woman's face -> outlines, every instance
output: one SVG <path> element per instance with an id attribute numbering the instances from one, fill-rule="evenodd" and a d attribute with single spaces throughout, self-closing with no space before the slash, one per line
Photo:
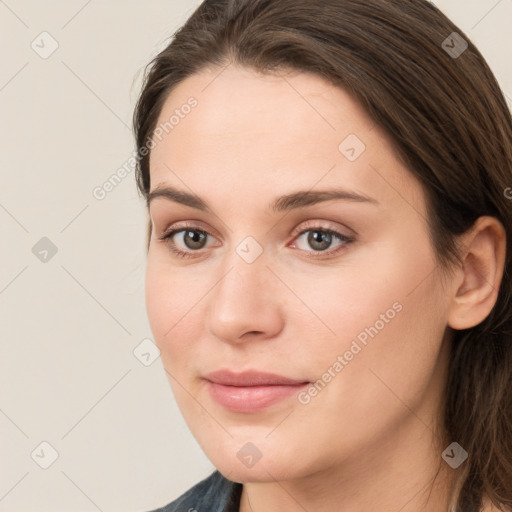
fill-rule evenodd
<path id="1" fill-rule="evenodd" d="M 387 464 L 395 440 L 418 447 L 432 436 L 446 375 L 446 330 L 450 293 L 442 283 L 428 235 L 425 199 L 419 183 L 396 157 L 387 138 L 347 93 L 314 75 L 297 73 L 269 76 L 231 65 L 224 70 L 205 70 L 181 82 L 168 97 L 160 116 L 150 162 L 151 192 L 171 187 L 182 194 L 156 193 L 150 203 L 152 233 L 147 264 L 146 299 L 150 324 L 174 393 L 187 424 L 209 458 L 223 474 L 236 481 L 286 480 L 305 476 L 349 462 L 355 464 L 374 459 Z M 278 375 L 275 379 L 245 372 L 261 372 Z M 178 230 L 171 238 L 160 239 L 171 230 Z M 415 465 L 423 450 L 415 449 Z M 172 248 L 187 253 L 182 258 Z"/>

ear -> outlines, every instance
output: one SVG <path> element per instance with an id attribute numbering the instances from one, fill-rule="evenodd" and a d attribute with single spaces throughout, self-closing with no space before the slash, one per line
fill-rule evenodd
<path id="1" fill-rule="evenodd" d="M 448 317 L 448 325 L 454 329 L 465 329 L 473 327 L 482 322 L 490 313 L 496 302 L 504 270 L 506 251 L 506 233 L 504 227 L 498 219 L 488 216 L 483 216 L 478 219 L 470 230 L 461 236 L 462 258 L 463 264 L 458 273 L 460 277 L 458 287 L 453 298 Z"/>

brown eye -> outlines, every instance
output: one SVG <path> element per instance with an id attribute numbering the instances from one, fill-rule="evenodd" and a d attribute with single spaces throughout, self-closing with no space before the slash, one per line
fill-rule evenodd
<path id="1" fill-rule="evenodd" d="M 201 231 L 186 229 L 186 230 L 179 231 L 183 233 L 183 242 L 189 249 L 194 250 L 202 249 L 204 247 L 207 235 L 207 234 Z"/>
<path id="2" fill-rule="evenodd" d="M 168 232 L 168 233 L 161 237 L 160 240 L 167 241 L 169 249 L 178 256 L 183 257 L 191 257 L 194 252 L 198 252 L 205 247 L 209 233 L 197 228 L 186 227 L 184 228 L 177 228 Z M 182 235 L 179 237 L 176 235 Z"/>
<path id="3" fill-rule="evenodd" d="M 307 239 L 307 241 L 311 248 L 316 251 L 322 251 L 328 249 L 331 244 L 332 240 L 332 234 L 319 230 L 310 230 Z"/>
<path id="4" fill-rule="evenodd" d="M 319 228 L 311 228 L 303 231 L 297 236 L 296 240 L 299 241 L 307 234 L 305 247 L 300 247 L 301 243 L 297 243 L 297 246 L 302 250 L 308 252 L 329 254 L 336 251 L 341 247 L 350 244 L 353 240 L 353 239 L 335 231 L 330 229 L 318 227 Z M 334 240 L 338 240 L 339 242 L 334 249 L 329 250 L 331 247 Z"/>

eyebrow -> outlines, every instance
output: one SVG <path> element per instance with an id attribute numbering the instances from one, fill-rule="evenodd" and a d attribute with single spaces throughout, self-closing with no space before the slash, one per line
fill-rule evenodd
<path id="1" fill-rule="evenodd" d="M 341 188 L 313 191 L 298 191 L 278 197 L 269 205 L 269 209 L 275 213 L 288 211 L 332 200 L 345 200 L 354 202 L 378 205 L 379 201 L 374 198 Z M 158 186 L 147 195 L 147 203 L 148 207 L 154 199 L 161 198 L 200 210 L 206 212 L 213 213 L 205 200 L 194 194 L 168 186 Z"/>

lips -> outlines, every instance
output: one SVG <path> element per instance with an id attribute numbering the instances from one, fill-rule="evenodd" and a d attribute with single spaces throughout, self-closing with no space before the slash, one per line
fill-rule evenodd
<path id="1" fill-rule="evenodd" d="M 275 374 L 255 371 L 251 370 L 240 373 L 235 373 L 228 370 L 219 370 L 206 375 L 205 379 L 214 383 L 229 386 L 247 387 L 258 386 L 287 385 L 294 385 L 303 384 L 308 381 L 302 380 L 298 380 L 289 378 Z"/>
<path id="2" fill-rule="evenodd" d="M 205 378 L 210 395 L 217 403 L 234 412 L 245 413 L 257 412 L 294 395 L 308 385 L 308 381 L 289 378 L 280 375 L 252 370 L 239 373 L 235 373 L 228 370 L 220 370 L 207 374 Z"/>

